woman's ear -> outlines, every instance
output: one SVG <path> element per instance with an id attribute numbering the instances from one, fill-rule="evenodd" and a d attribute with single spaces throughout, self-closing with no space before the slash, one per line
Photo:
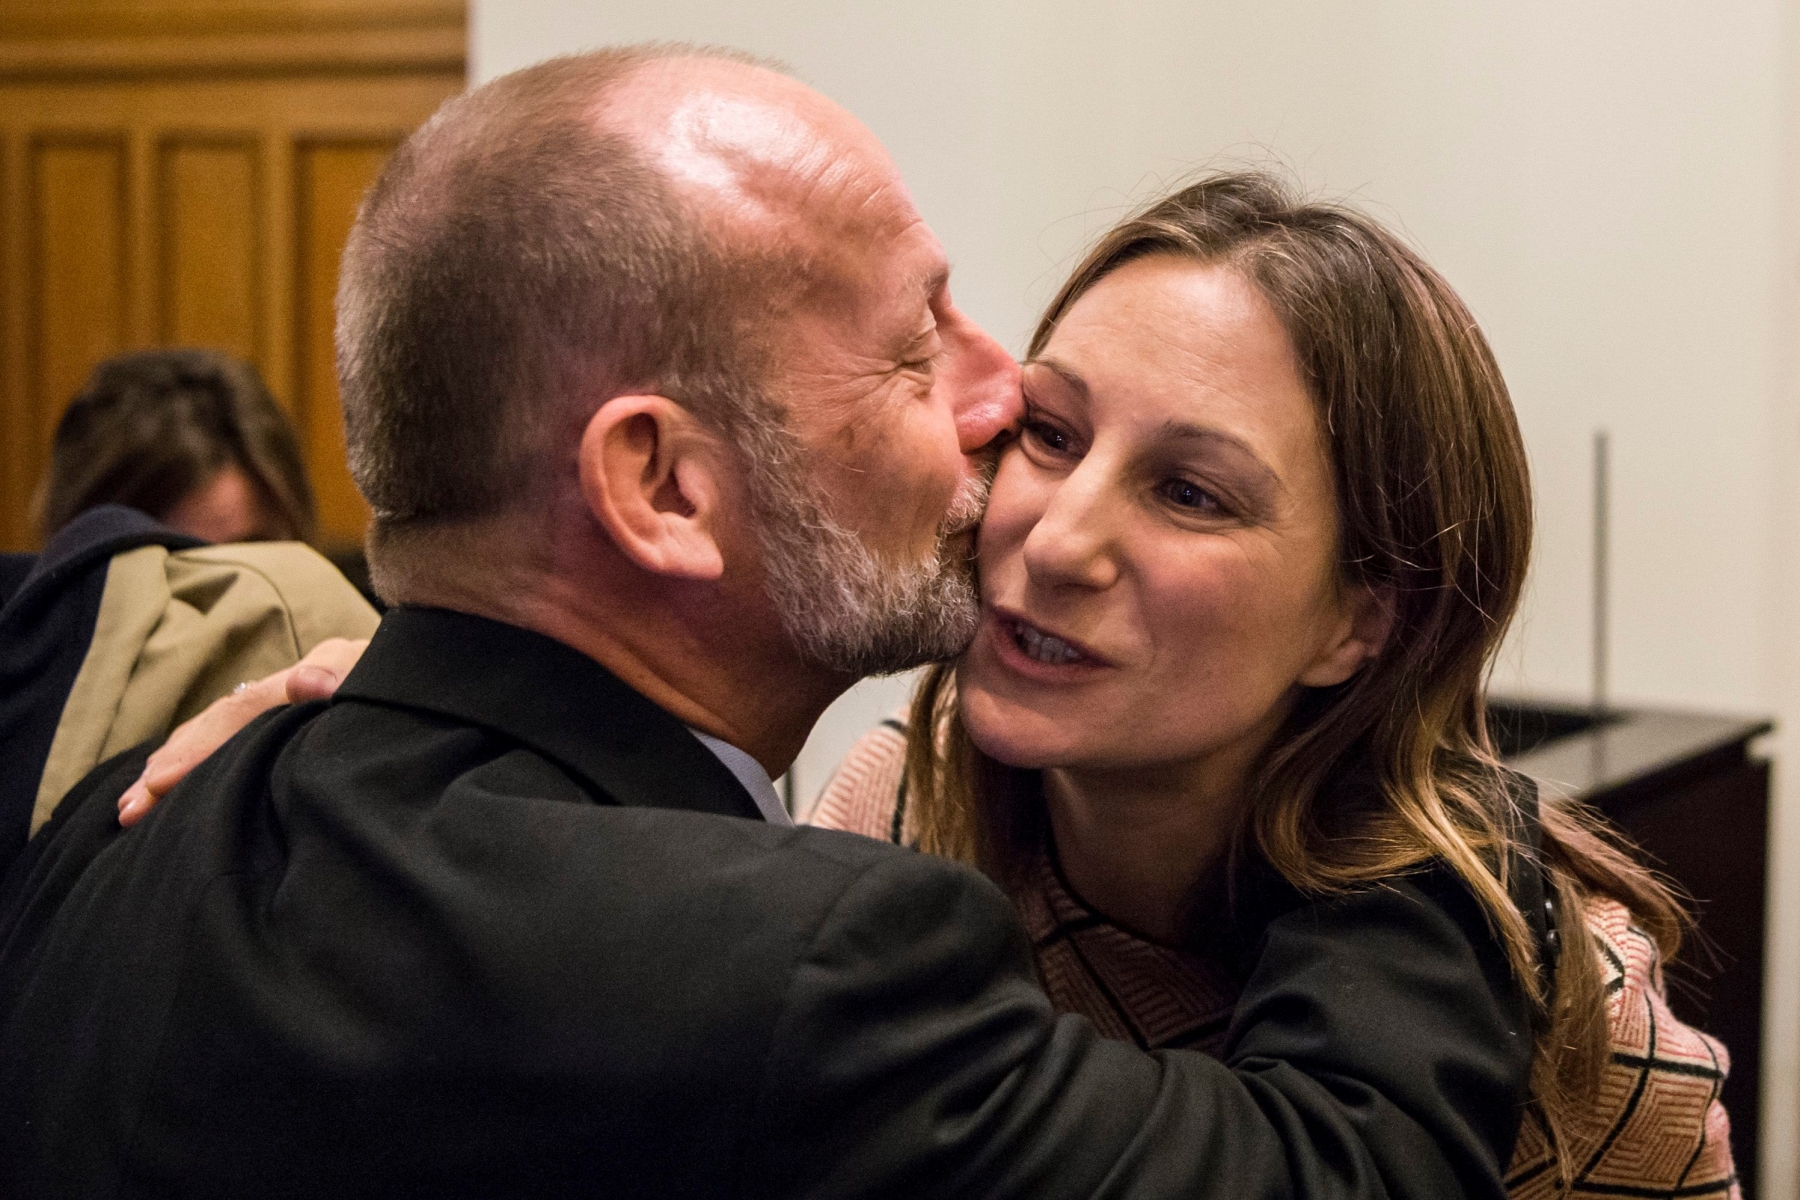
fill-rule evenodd
<path id="1" fill-rule="evenodd" d="M 1307 687 L 1325 687 L 1343 683 L 1354 675 L 1363 665 L 1379 656 L 1392 633 L 1397 609 L 1397 599 L 1393 587 L 1384 585 L 1346 584 L 1340 587 L 1338 599 L 1340 610 L 1337 627 L 1321 652 L 1296 681 Z"/>
<path id="2" fill-rule="evenodd" d="M 717 580 L 725 570 L 718 538 L 721 515 L 721 445 L 683 406 L 657 394 L 611 397 L 599 407 L 586 426 L 579 449 L 579 483 L 588 508 L 625 556 L 648 572 L 695 580 Z"/>

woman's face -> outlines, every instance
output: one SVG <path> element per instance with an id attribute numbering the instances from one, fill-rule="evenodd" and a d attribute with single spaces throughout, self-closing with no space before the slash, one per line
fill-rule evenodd
<path id="1" fill-rule="evenodd" d="M 1072 305 L 1041 355 L 1025 367 L 1026 415 L 1020 438 L 1000 461 L 979 543 L 984 625 L 958 671 L 963 713 L 975 742 L 991 756 L 1015 766 L 1132 770 L 1226 755 L 1245 762 L 1278 727 L 1299 687 L 1341 683 L 1379 647 L 1385 619 L 1367 591 L 1338 584 L 1333 478 L 1318 420 L 1283 327 L 1257 289 L 1237 271 L 1165 255 L 1135 261 L 1103 279 Z"/>
<path id="2" fill-rule="evenodd" d="M 240 466 L 229 462 L 200 485 L 177 501 L 161 519 L 163 523 L 179 531 L 212 543 L 226 543 L 278 539 L 280 523 L 262 499 L 257 485 Z"/>

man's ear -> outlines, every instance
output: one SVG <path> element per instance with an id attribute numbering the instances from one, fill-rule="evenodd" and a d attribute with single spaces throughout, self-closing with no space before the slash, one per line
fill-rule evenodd
<path id="1" fill-rule="evenodd" d="M 1302 686 L 1325 687 L 1343 683 L 1382 652 L 1393 630 L 1397 607 L 1397 598 L 1392 587 L 1354 584 L 1341 585 L 1338 600 L 1340 615 L 1333 637 L 1297 680 Z"/>
<path id="2" fill-rule="evenodd" d="M 722 514 L 720 470 L 724 459 L 719 441 L 679 404 L 658 395 L 628 395 L 606 400 L 585 427 L 579 450 L 579 480 L 586 505 L 624 555 L 646 570 L 671 577 L 699 580 L 719 579 L 725 569 L 717 529 Z"/>

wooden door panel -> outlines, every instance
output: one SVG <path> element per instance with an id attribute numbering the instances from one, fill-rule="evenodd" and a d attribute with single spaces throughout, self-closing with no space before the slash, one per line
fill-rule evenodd
<path id="1" fill-rule="evenodd" d="M 250 139 L 230 141 L 171 139 L 164 142 L 158 155 L 156 189 L 160 208 L 159 340 L 165 344 L 210 346 L 225 349 L 266 369 L 259 347 L 261 293 L 258 277 L 261 239 L 261 202 L 257 143 Z"/>
<path id="2" fill-rule="evenodd" d="M 462 85 L 463 14 L 453 0 L 41 0 L 0 1 L 0 551 L 35 545 L 26 510 L 47 459 L 49 437 L 68 399 L 98 360 L 132 347 L 161 344 L 213 345 L 256 362 L 278 399 L 295 417 L 320 505 L 322 541 L 359 541 L 367 516 L 344 465 L 332 342 L 337 262 L 358 201 L 395 145 Z"/>
<path id="3" fill-rule="evenodd" d="M 41 471 L 57 415 L 97 361 L 127 346 L 127 158 L 124 138 L 35 139 L 30 148 L 31 195 L 30 248 L 33 271 L 30 340 L 32 434 L 34 441 L 26 460 L 31 475 Z"/>
<path id="4" fill-rule="evenodd" d="M 357 206 L 398 142 L 348 141 L 302 143 L 296 151 L 297 221 L 300 232 L 298 295 L 299 303 L 298 344 L 301 348 L 297 374 L 294 412 L 312 473 L 320 514 L 320 536 L 322 541 L 358 541 L 367 522 L 368 509 L 347 471 L 332 335 L 338 266 Z"/>

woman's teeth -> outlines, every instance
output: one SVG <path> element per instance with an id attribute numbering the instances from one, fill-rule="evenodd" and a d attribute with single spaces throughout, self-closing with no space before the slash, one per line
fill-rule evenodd
<path id="1" fill-rule="evenodd" d="M 1021 651 L 1034 660 L 1049 664 L 1065 664 L 1082 661 L 1083 656 L 1076 651 L 1060 638 L 1043 634 L 1028 625 L 1015 622 L 1014 631 L 1014 641 Z"/>

